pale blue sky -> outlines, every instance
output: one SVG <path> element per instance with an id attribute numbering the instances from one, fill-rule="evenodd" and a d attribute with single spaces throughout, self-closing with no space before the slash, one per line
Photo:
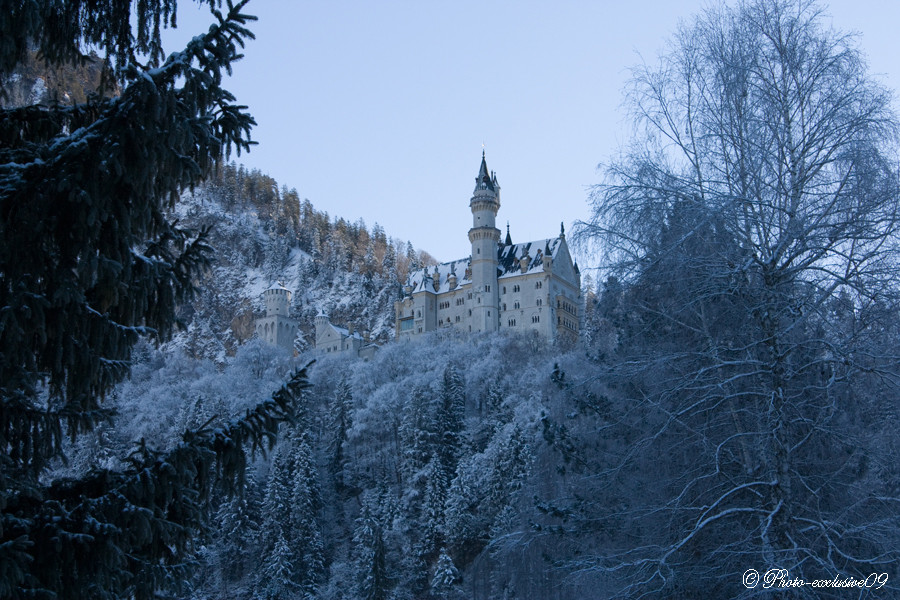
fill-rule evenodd
<path id="1" fill-rule="evenodd" d="M 576 1 L 430 1 L 254 0 L 245 11 L 260 18 L 251 27 L 258 39 L 250 42 L 227 87 L 259 122 L 252 135 L 260 144 L 239 161 L 267 173 L 332 215 L 381 223 L 389 235 L 409 240 L 443 262 L 468 255 L 469 202 L 484 142 L 489 167 L 496 171 L 502 189 L 499 227 L 509 221 L 514 242 L 555 236 L 563 220 L 568 230 L 574 220 L 588 216 L 587 189 L 600 180 L 596 166 L 609 158 L 628 135 L 621 91 L 629 70 L 642 57 L 651 62 L 679 23 L 705 5 L 704 0 Z M 858 31 L 873 73 L 885 75 L 883 81 L 895 90 L 900 86 L 897 72 L 899 0 L 836 0 L 826 5 L 837 29 Z M 168 36 L 167 51 L 205 28 L 210 19 L 188 1 L 181 0 L 179 30 Z"/>

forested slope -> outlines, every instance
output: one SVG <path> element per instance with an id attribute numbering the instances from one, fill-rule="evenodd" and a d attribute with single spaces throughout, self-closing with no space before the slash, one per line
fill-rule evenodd
<path id="1" fill-rule="evenodd" d="M 299 320 L 301 333 L 296 343 L 299 351 L 315 344 L 314 316 L 324 309 L 336 324 L 367 332 L 380 343 L 393 338 L 393 302 L 399 298 L 401 286 L 409 269 L 435 262 L 427 252 L 414 249 L 410 243 L 391 237 L 376 223 L 370 229 L 361 219 L 352 222 L 316 209 L 309 200 L 301 200 L 295 190 L 282 186 L 264 174 L 232 164 L 223 164 L 201 185 L 183 197 L 174 214 L 183 226 L 198 230 L 209 228 L 209 243 L 216 251 L 214 263 L 199 282 L 199 296 L 180 313 L 187 330 L 173 341 L 192 355 L 222 360 L 255 335 L 254 318 L 264 314 L 262 292 L 278 281 L 293 291 L 292 315 Z"/>
<path id="2" fill-rule="evenodd" d="M 310 368 L 311 387 L 295 425 L 283 428 L 275 450 L 248 466 L 242 498 L 214 502 L 215 516 L 208 539 L 197 540 L 198 572 L 183 594 L 194 598 L 321 597 L 577 598 L 586 594 L 584 577 L 570 578 L 565 564 L 571 556 L 562 518 L 546 501 L 571 495 L 567 470 L 572 457 L 565 424 L 579 420 L 581 399 L 596 400 L 592 384 L 570 385 L 566 370 L 585 373 L 590 365 L 576 353 L 562 355 L 540 337 L 492 334 L 474 338 L 430 336 L 416 342 L 387 344 L 368 362 L 345 356 L 323 357 Z M 295 365 L 309 360 L 309 353 L 296 357 L 255 340 L 239 346 L 236 355 L 219 362 L 143 345 L 131 379 L 118 388 L 112 401 L 119 413 L 115 427 L 99 429 L 96 436 L 70 449 L 70 470 L 119 466 L 116 462 L 138 438 L 161 450 L 175 446 L 184 430 L 201 427 L 215 428 L 265 397 Z"/>

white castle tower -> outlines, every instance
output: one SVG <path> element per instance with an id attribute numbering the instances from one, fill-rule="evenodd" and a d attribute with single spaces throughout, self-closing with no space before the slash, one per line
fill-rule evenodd
<path id="1" fill-rule="evenodd" d="M 289 310 L 291 299 L 291 291 L 284 287 L 279 283 L 268 289 L 263 294 L 266 307 L 266 316 L 256 320 L 256 330 L 259 337 L 269 343 L 293 351 L 293 343 L 297 334 L 298 326 L 296 321 L 290 317 Z"/>
<path id="2" fill-rule="evenodd" d="M 472 246 L 471 261 L 471 277 L 474 302 L 472 309 L 472 331 L 497 331 L 499 326 L 498 247 L 501 232 L 495 226 L 496 217 L 500 207 L 500 188 L 495 173 L 488 173 L 484 152 L 470 205 L 473 218 L 473 226 L 467 233 Z"/>

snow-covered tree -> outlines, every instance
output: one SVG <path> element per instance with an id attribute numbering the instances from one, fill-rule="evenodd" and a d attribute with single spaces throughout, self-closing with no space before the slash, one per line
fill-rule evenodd
<path id="1" fill-rule="evenodd" d="M 344 470 L 347 460 L 344 447 L 347 441 L 347 434 L 352 425 L 353 404 L 352 389 L 345 376 L 339 383 L 332 399 L 329 413 L 328 466 L 338 492 L 342 491 L 345 483 Z"/>
<path id="2" fill-rule="evenodd" d="M 396 252 L 393 243 L 388 242 L 385 248 L 384 256 L 381 265 L 381 271 L 384 278 L 388 280 L 396 281 L 398 277 L 397 273 Z"/>
<path id="3" fill-rule="evenodd" d="M 215 546 L 213 550 L 217 557 L 215 566 L 220 572 L 219 577 L 226 586 L 242 582 L 250 575 L 258 560 L 259 535 L 262 518 L 260 491 L 254 471 L 248 467 L 243 490 L 230 499 L 221 503 L 216 515 L 213 539 Z"/>
<path id="4" fill-rule="evenodd" d="M 417 478 L 422 469 L 427 465 L 432 456 L 433 444 L 432 434 L 434 427 L 430 403 L 430 390 L 424 386 L 417 386 L 404 404 L 398 433 L 401 441 L 401 472 L 408 478 Z"/>
<path id="5" fill-rule="evenodd" d="M 445 369 L 442 377 L 440 390 L 434 418 L 434 432 L 436 443 L 436 452 L 444 475 L 449 478 L 455 472 L 458 459 L 462 449 L 462 436 L 465 405 L 465 393 L 464 384 L 455 366 L 449 364 Z"/>
<path id="6" fill-rule="evenodd" d="M 389 589 L 383 529 L 377 518 L 373 515 L 367 504 L 364 504 L 362 513 L 356 523 L 356 527 L 353 533 L 354 553 L 357 572 L 357 597 L 363 600 L 385 600 L 388 596 Z"/>
<path id="7" fill-rule="evenodd" d="M 283 532 L 279 531 L 273 542 L 272 549 L 264 556 L 254 596 L 260 600 L 291 600 L 295 598 L 301 598 L 301 588 L 294 582 L 295 562 L 295 554 L 292 550 Z"/>
<path id="8" fill-rule="evenodd" d="M 807 581 L 836 571 L 861 577 L 897 562 L 896 490 L 873 484 L 858 460 L 886 463 L 885 447 L 871 427 L 855 428 L 845 418 L 852 413 L 859 423 L 888 396 L 896 403 L 897 351 L 884 352 L 883 334 L 893 327 L 887 315 L 898 308 L 897 262 L 900 255 L 900 192 L 895 143 L 898 127 L 889 92 L 868 75 L 854 39 L 833 30 L 817 4 L 803 0 L 749 0 L 730 6 L 712 6 L 680 29 L 658 65 L 637 68 L 630 97 L 639 133 L 634 145 L 608 167 L 606 182 L 594 191 L 592 220 L 581 229 L 615 258 L 623 289 L 617 331 L 622 336 L 607 381 L 619 391 L 613 405 L 630 452 L 610 447 L 587 519 L 601 515 L 597 528 L 640 526 L 646 534 L 638 543 L 623 539 L 596 559 L 595 568 L 604 574 L 626 573 L 623 594 L 662 593 L 731 596 L 749 592 L 738 583 L 746 564 L 776 565 Z M 841 318 L 831 308 L 844 305 Z M 623 509 L 608 512 L 608 502 Z"/>
<path id="9" fill-rule="evenodd" d="M 316 588 L 324 580 L 325 570 L 324 543 L 318 517 L 322 507 L 322 501 L 318 484 L 317 472 L 312 461 L 312 453 L 304 423 L 294 430 L 291 437 L 292 447 L 290 457 L 293 483 L 290 499 L 290 516 L 289 525 L 296 558 L 294 562 L 294 582 L 309 596 L 314 595 Z"/>
<path id="10" fill-rule="evenodd" d="M 436 557 L 438 551 L 443 544 L 444 538 L 444 519 L 446 497 L 449 484 L 449 478 L 441 462 L 437 457 L 433 457 L 425 470 L 426 480 L 419 525 L 420 538 L 418 544 L 417 551 L 424 564 L 430 564 Z"/>
<path id="11" fill-rule="evenodd" d="M 431 581 L 431 592 L 433 597 L 437 599 L 446 600 L 450 598 L 455 586 L 459 579 L 459 573 L 453 562 L 452 558 L 448 555 L 446 549 L 442 548 L 439 555 Z"/>

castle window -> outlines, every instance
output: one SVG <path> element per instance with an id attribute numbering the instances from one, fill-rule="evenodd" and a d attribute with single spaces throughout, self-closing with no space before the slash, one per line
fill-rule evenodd
<path id="1" fill-rule="evenodd" d="M 464 298 L 460 297 L 456 299 L 456 305 L 458 306 L 463 305 L 465 301 Z"/>
<path id="2" fill-rule="evenodd" d="M 516 321 L 515 319 L 512 319 L 508 320 L 508 325 L 509 327 L 513 327 L 516 326 Z"/>
<path id="3" fill-rule="evenodd" d="M 520 303 L 521 302 L 517 301 L 515 302 L 514 303 L 514 309 L 519 309 L 520 307 Z"/>
<path id="4" fill-rule="evenodd" d="M 535 286 L 537 290 L 542 288 L 542 281 L 537 281 Z"/>
<path id="5" fill-rule="evenodd" d="M 488 292 L 492 291 L 491 290 L 490 284 L 485 286 L 485 291 Z"/>
<path id="6" fill-rule="evenodd" d="M 458 314 L 455 318 L 455 320 L 458 324 L 460 322 L 461 318 Z"/>
<path id="7" fill-rule="evenodd" d="M 410 318 L 405 318 L 400 321 L 400 332 L 408 331 L 412 331 L 414 325 L 413 320 L 410 316 Z"/>
<path id="8" fill-rule="evenodd" d="M 507 309 L 507 305 L 504 303 L 503 302 L 502 309 L 504 311 L 508 310 Z"/>
<path id="9" fill-rule="evenodd" d="M 540 316 L 538 315 L 534 315 L 532 318 L 532 322 L 535 323 L 539 323 L 540 321 Z"/>
<path id="10" fill-rule="evenodd" d="M 515 293 L 520 291 L 520 286 L 518 285 L 514 285 L 513 288 L 513 292 Z"/>
<path id="11" fill-rule="evenodd" d="M 506 294 L 506 286 L 503 286 L 502 289 L 502 293 L 505 294 Z"/>
<path id="12" fill-rule="evenodd" d="M 536 301 L 537 306 L 542 306 L 542 299 L 540 298 L 539 297 Z"/>
<path id="13" fill-rule="evenodd" d="M 472 294 L 470 291 L 467 295 L 468 300 L 471 300 L 472 298 Z"/>
<path id="14" fill-rule="evenodd" d="M 471 317 L 472 315 L 472 311 L 470 308 L 468 311 L 468 316 Z"/>
<path id="15" fill-rule="evenodd" d="M 476 250 L 476 254 L 480 254 L 480 248 L 477 248 Z"/>

